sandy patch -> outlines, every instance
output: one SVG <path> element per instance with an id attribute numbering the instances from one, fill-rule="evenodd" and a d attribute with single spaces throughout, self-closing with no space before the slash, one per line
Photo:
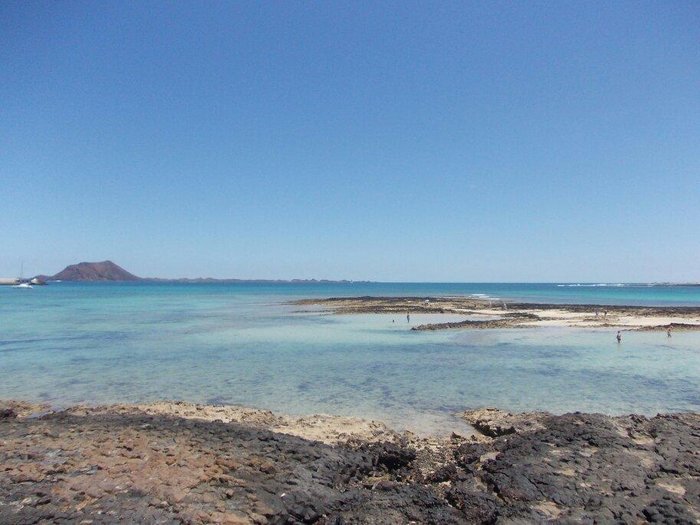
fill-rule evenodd
<path id="1" fill-rule="evenodd" d="M 299 417 L 275 414 L 271 411 L 239 406 L 222 406 L 202 405 L 184 402 L 161 401 L 147 404 L 133 405 L 113 405 L 102 407 L 79 406 L 71 408 L 69 412 L 75 415 L 88 415 L 106 411 L 121 413 L 128 413 L 136 410 L 152 415 L 168 415 L 190 419 L 209 421 L 236 422 L 272 431 L 296 436 L 329 444 L 333 444 L 354 439 L 371 442 L 386 441 L 396 441 L 400 434 L 392 430 L 383 423 L 359 418 L 327 415 L 322 414 Z"/>

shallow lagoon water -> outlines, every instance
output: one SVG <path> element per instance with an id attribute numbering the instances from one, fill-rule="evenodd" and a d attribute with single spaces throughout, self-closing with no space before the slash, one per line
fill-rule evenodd
<path id="1" fill-rule="evenodd" d="M 671 339 L 658 332 L 626 332 L 621 346 L 614 341 L 615 330 L 557 328 L 412 332 L 409 326 L 440 320 L 457 320 L 463 317 L 412 314 L 410 325 L 404 315 L 331 315 L 287 304 L 298 297 L 339 295 L 337 285 L 291 286 L 143 284 L 57 284 L 28 290 L 0 288 L 0 397 L 49 402 L 58 406 L 76 403 L 144 402 L 170 398 L 203 403 L 241 404 L 294 414 L 327 413 L 382 419 L 397 427 L 424 431 L 456 425 L 453 413 L 468 408 L 495 406 L 511 410 L 592 411 L 613 414 L 700 410 L 700 333 L 675 333 Z M 370 290 L 351 288 L 346 295 L 381 295 Z"/>

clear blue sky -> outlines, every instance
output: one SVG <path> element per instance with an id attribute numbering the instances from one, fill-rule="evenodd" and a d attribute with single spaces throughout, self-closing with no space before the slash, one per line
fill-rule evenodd
<path id="1" fill-rule="evenodd" d="M 696 2 L 122 2 L 4 2 L 0 11 L 0 276 L 16 276 L 24 259 L 25 275 L 56 272 L 72 262 L 111 259 L 141 276 L 202 276 L 255 278 L 334 278 L 409 281 L 700 281 L 700 4 Z"/>

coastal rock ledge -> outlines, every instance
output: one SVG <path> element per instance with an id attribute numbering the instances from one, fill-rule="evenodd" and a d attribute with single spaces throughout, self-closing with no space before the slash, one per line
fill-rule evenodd
<path id="1" fill-rule="evenodd" d="M 141 407 L 103 407 L 34 414 L 26 404 L 0 403 L 0 523 L 290 523 L 344 524 L 357 523 L 422 523 L 625 522 L 699 523 L 700 519 L 700 415 L 692 414 L 611 417 L 585 413 L 517 415 L 490 409 L 465 413 L 464 417 L 485 434 L 434 439 L 387 433 L 379 442 L 352 436 L 329 444 L 268 429 L 280 421 L 271 415 L 259 418 L 249 411 L 243 421 L 212 420 L 145 410 Z"/>

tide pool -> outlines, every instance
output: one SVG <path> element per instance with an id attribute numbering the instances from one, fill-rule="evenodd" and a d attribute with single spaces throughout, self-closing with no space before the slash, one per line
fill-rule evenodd
<path id="1" fill-rule="evenodd" d="M 614 341 L 615 330 L 529 329 L 411 332 L 410 326 L 438 320 L 435 315 L 412 314 L 410 325 L 404 315 L 332 315 L 288 304 L 296 298 L 347 295 L 401 295 L 479 293 L 496 294 L 473 285 L 449 285 L 349 284 L 278 285 L 230 284 L 83 284 L 62 283 L 26 290 L 0 288 L 0 398 L 47 402 L 57 406 L 80 403 L 147 402 L 166 398 L 203 403 L 240 404 L 294 414 L 325 413 L 382 419 L 399 428 L 429 429 L 454 424 L 453 412 L 490 405 L 510 410 L 586 411 L 613 414 L 700 410 L 700 332 L 676 332 L 670 339 L 662 332 L 628 332 L 620 346 Z M 672 302 L 688 295 L 669 297 L 678 292 L 665 290 L 659 295 Z M 444 320 L 459 320 L 460 316 L 444 316 Z M 534 295 L 551 293 L 550 287 Z"/>

